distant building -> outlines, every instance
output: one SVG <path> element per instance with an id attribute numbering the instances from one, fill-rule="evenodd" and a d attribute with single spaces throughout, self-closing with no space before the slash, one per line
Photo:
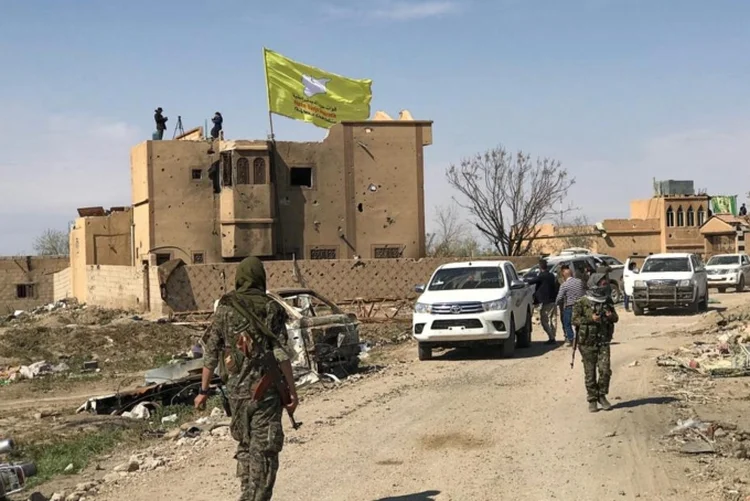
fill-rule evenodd
<path id="1" fill-rule="evenodd" d="M 737 243 L 738 235 L 742 233 L 739 229 L 748 226 L 746 219 L 728 215 L 711 215 L 709 208 L 711 197 L 705 194 L 696 194 L 691 181 L 670 181 L 655 183 L 655 195 L 652 199 L 630 201 L 630 219 L 606 219 L 587 228 L 557 228 L 552 225 L 543 225 L 534 249 L 539 253 L 554 253 L 568 246 L 571 241 L 586 242 L 591 249 L 602 254 L 608 254 L 621 259 L 644 257 L 653 253 L 676 252 L 689 252 L 708 257 L 719 252 L 736 252 Z"/>

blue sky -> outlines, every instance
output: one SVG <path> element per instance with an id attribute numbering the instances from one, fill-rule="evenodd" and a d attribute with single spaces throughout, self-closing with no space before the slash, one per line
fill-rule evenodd
<path id="1" fill-rule="evenodd" d="M 738 194 L 743 201 L 750 186 L 750 109 L 747 90 L 750 73 L 750 2 L 743 0 L 485 0 L 372 0 L 368 2 L 331 0 L 270 2 L 180 0 L 109 2 L 86 0 L 0 0 L 0 109 L 4 110 L 0 131 L 0 254 L 31 253 L 33 238 L 48 227 L 63 228 L 75 217 L 76 206 L 130 204 L 129 147 L 151 135 L 153 108 L 162 105 L 173 127 L 178 113 L 188 127 L 200 125 L 218 109 L 224 114 L 227 138 L 264 138 L 268 131 L 261 49 L 265 46 L 297 60 L 352 77 L 373 79 L 373 109 L 395 115 L 407 108 L 415 118 L 434 120 L 434 143 L 426 152 L 428 222 L 436 205 L 445 203 L 453 193 L 443 178 L 447 165 L 497 144 L 559 159 L 577 181 L 568 199 L 592 220 L 628 216 L 629 199 L 650 197 L 652 178 L 693 179 L 712 194 Z M 326 131 L 279 117 L 275 120 L 276 138 L 284 140 L 320 140 Z"/>

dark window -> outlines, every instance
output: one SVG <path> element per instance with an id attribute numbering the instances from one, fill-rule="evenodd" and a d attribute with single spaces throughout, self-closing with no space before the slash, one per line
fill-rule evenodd
<path id="1" fill-rule="evenodd" d="M 192 258 L 193 256 L 193 264 L 204 264 L 204 254 L 201 252 L 194 252 Z"/>
<path id="2" fill-rule="evenodd" d="M 502 273 L 498 267 L 473 267 L 447 268 L 441 268 L 435 273 L 430 282 L 428 289 L 434 291 L 463 290 L 503 288 L 505 284 L 504 278 Z"/>
<path id="3" fill-rule="evenodd" d="M 227 153 L 222 153 L 222 186 L 232 186 L 232 170 L 231 153 L 225 152 Z"/>
<path id="4" fill-rule="evenodd" d="M 312 187 L 313 179 L 312 167 L 290 167 L 290 185 L 293 186 L 307 187 L 310 188 Z"/>
<path id="5" fill-rule="evenodd" d="M 236 179 L 237 185 L 245 185 L 250 184 L 250 178 L 249 180 L 250 172 L 250 167 L 249 160 L 246 158 L 242 157 L 237 160 L 237 177 Z"/>
<path id="6" fill-rule="evenodd" d="M 198 180 L 202 179 L 202 169 L 192 169 L 191 174 L 192 180 Z"/>
<path id="7" fill-rule="evenodd" d="M 402 246 L 379 246 L 374 248 L 373 256 L 377 259 L 389 259 L 400 258 L 402 254 Z"/>
<path id="8" fill-rule="evenodd" d="M 669 227 L 673 227 L 674 225 L 674 213 L 671 207 L 669 207 L 666 212 L 666 226 Z"/>
<path id="9" fill-rule="evenodd" d="M 310 250 L 310 260 L 315 259 L 319 260 L 328 259 L 337 259 L 337 248 L 314 248 Z"/>
<path id="10" fill-rule="evenodd" d="M 167 253 L 157 253 L 156 256 L 156 265 L 159 266 L 171 260 L 171 254 Z"/>
<path id="11" fill-rule="evenodd" d="M 677 227 L 681 227 L 685 226 L 684 213 L 682 207 L 680 206 L 677 211 Z"/>
<path id="12" fill-rule="evenodd" d="M 687 226 L 695 226 L 695 215 L 694 211 L 692 207 L 688 207 L 690 208 L 687 211 Z"/>
<path id="13" fill-rule="evenodd" d="M 253 163 L 253 176 L 254 184 L 259 185 L 266 184 L 266 164 L 264 158 L 256 158 Z"/>
<path id="14" fill-rule="evenodd" d="M 34 297 L 34 284 L 19 284 L 16 291 L 17 295 L 17 298 L 24 299 L 30 299 Z"/>
<path id="15" fill-rule="evenodd" d="M 704 210 L 702 206 L 700 206 L 697 212 L 697 216 L 698 226 L 702 226 L 705 222 L 705 217 L 706 215 Z"/>

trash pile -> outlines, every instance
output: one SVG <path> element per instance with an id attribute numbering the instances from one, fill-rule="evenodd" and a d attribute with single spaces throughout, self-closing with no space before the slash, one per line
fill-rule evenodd
<path id="1" fill-rule="evenodd" d="M 669 435 L 679 446 L 680 452 L 687 454 L 717 454 L 727 457 L 731 457 L 739 459 L 750 459 L 750 432 L 739 430 L 737 426 L 729 423 L 713 422 L 705 422 L 697 418 L 691 418 L 679 421 L 676 426 L 670 431 Z"/>
<path id="2" fill-rule="evenodd" d="M 735 330 L 719 334 L 714 342 L 695 341 L 691 345 L 683 347 L 672 353 L 662 355 L 657 358 L 657 364 L 661 366 L 670 367 L 691 371 L 706 376 L 731 377 L 740 377 L 750 375 L 750 326 L 743 326 Z"/>
<path id="3" fill-rule="evenodd" d="M 45 361 L 41 361 L 28 365 L 9 367 L 0 370 L 0 386 L 5 385 L 18 380 L 27 379 L 29 380 L 48 375 L 70 372 L 70 368 L 66 363 L 62 362 L 54 365 Z"/>

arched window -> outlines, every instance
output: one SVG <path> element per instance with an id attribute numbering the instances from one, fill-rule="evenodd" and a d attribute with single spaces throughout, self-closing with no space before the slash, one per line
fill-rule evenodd
<path id="1" fill-rule="evenodd" d="M 695 226 L 695 216 L 693 208 L 690 206 L 687 211 L 687 226 L 691 227 Z"/>
<path id="2" fill-rule="evenodd" d="M 702 205 L 698 207 L 697 216 L 697 222 L 698 226 L 702 226 L 705 222 L 706 218 L 706 214 Z"/>
<path id="3" fill-rule="evenodd" d="M 682 207 L 680 206 L 677 211 L 677 227 L 681 227 L 685 226 L 684 213 Z"/>
<path id="4" fill-rule="evenodd" d="M 237 160 L 236 169 L 236 185 L 243 185 L 250 184 L 250 167 L 249 160 L 246 158 L 242 157 Z"/>
<path id="5" fill-rule="evenodd" d="M 674 214 L 673 210 L 670 205 L 666 212 L 666 226 L 669 227 L 673 227 L 674 225 Z"/>
<path id="6" fill-rule="evenodd" d="M 266 177 L 265 160 L 262 158 L 256 158 L 253 163 L 254 174 L 253 176 L 254 184 L 259 185 L 266 184 Z"/>

